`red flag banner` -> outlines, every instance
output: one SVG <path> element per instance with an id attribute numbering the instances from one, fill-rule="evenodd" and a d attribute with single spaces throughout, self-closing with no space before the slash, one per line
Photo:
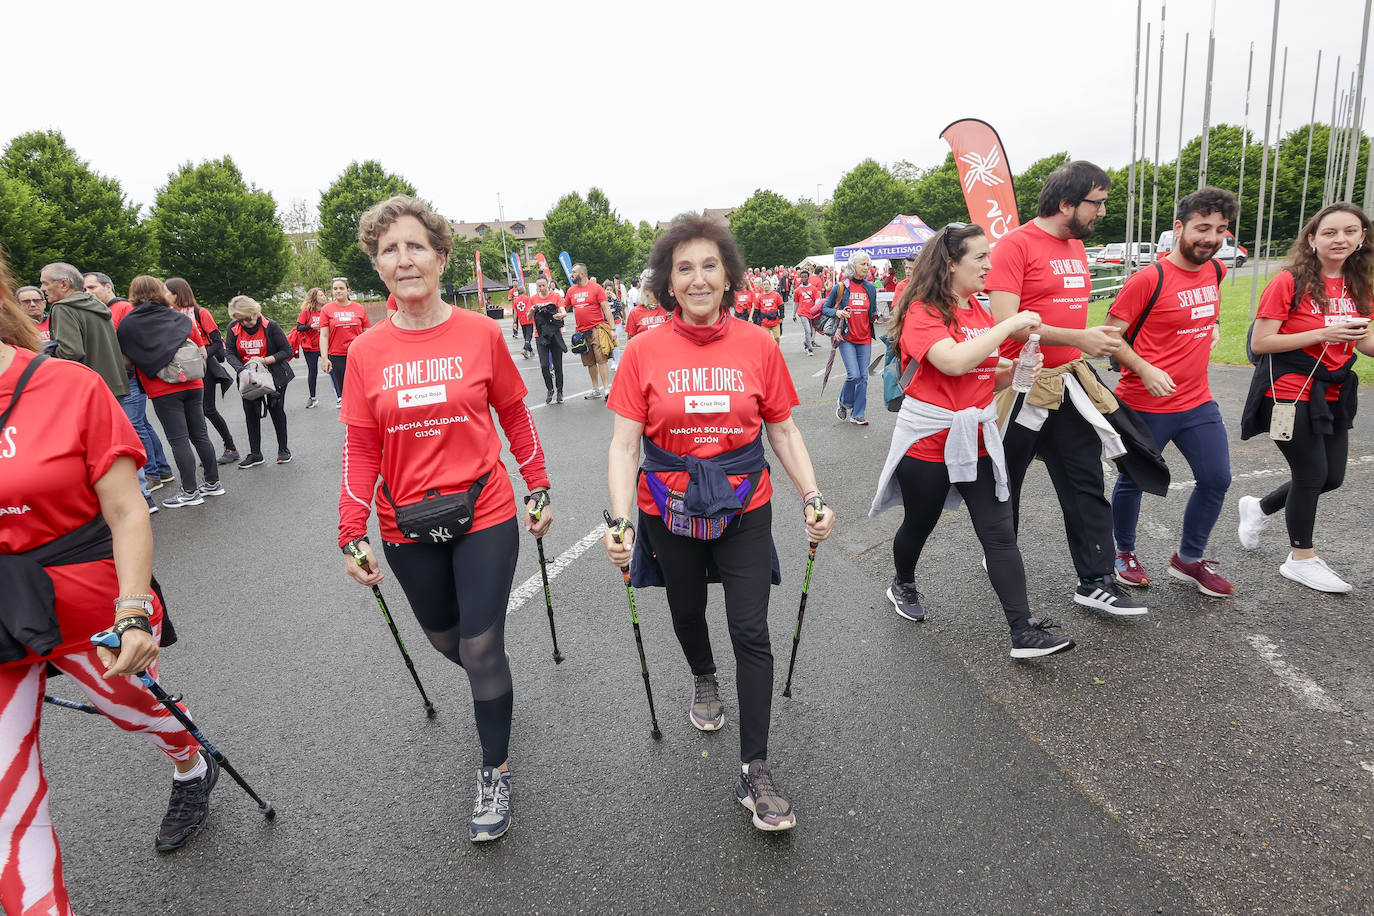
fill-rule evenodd
<path id="1" fill-rule="evenodd" d="M 542 275 L 552 283 L 553 279 L 546 257 L 542 252 L 536 252 L 536 258 Z"/>
<path id="2" fill-rule="evenodd" d="M 1000 138 L 990 125 L 978 119 L 964 119 L 951 124 L 941 132 L 940 137 L 947 142 L 953 152 L 971 220 L 984 229 L 993 248 L 1007 233 L 1020 226 L 1012 176 Z"/>

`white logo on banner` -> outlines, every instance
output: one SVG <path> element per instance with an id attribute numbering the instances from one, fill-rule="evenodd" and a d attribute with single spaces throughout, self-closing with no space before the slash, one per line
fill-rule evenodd
<path id="1" fill-rule="evenodd" d="M 991 171 L 1001 165 L 1001 157 L 1000 150 L 994 146 L 985 156 L 975 152 L 966 153 L 959 158 L 969 167 L 964 178 L 965 190 L 969 190 L 976 182 L 991 187 L 1003 184 L 1005 180 Z"/>
<path id="2" fill-rule="evenodd" d="M 685 396 L 684 401 L 684 413 L 727 413 L 730 409 L 730 395 L 719 395 L 699 396 Z"/>
<path id="3" fill-rule="evenodd" d="M 430 404 L 447 403 L 447 389 L 445 384 L 403 389 L 398 389 L 398 408 L 406 408 Z"/>

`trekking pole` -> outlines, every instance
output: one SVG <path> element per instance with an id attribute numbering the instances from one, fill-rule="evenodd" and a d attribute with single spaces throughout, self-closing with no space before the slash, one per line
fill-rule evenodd
<path id="1" fill-rule="evenodd" d="M 784 697 L 790 698 L 793 673 L 804 615 L 818 542 L 810 541 L 809 550 L 798 614 L 794 632 L 794 638 L 786 683 L 783 693 Z M 823 515 L 819 511 L 816 516 L 818 521 Z"/>
<path id="2" fill-rule="evenodd" d="M 652 737 L 656 740 L 662 740 L 662 735 L 657 722 L 639 621 L 635 604 L 633 587 L 630 580 L 630 569 L 627 564 L 621 568 L 635 636 L 652 724 Z M 616 533 L 609 511 L 603 510 L 603 516 L 614 540 L 618 543 L 622 543 L 622 535 Z"/>
<path id="3" fill-rule="evenodd" d="M 436 714 L 436 709 L 430 701 L 421 683 L 420 679 L 378 586 L 374 584 L 371 588 L 375 598 L 410 673 L 422 698 L 427 717 L 433 718 Z M 355 541 L 350 547 L 354 560 L 366 571 L 370 571 L 366 556 Z"/>
<path id="4" fill-rule="evenodd" d="M 560 664 L 565 660 L 558 647 L 554 619 L 554 615 L 545 554 L 542 537 L 537 537 L 536 542 L 543 585 L 547 612 L 553 647 L 553 659 L 556 664 Z M 547 497 L 542 501 L 536 496 L 531 497 L 536 503 L 535 509 L 529 512 L 530 517 L 536 521 L 540 519 L 543 507 L 547 504 Z"/>
<path id="5" fill-rule="evenodd" d="M 100 714 L 99 710 L 92 705 L 64 699 L 48 695 L 44 695 L 44 702 L 61 707 L 75 710 L 90 714 Z"/>
<path id="6" fill-rule="evenodd" d="M 200 745 L 243 789 L 258 806 L 267 820 L 275 819 L 275 809 L 257 794 L 240 775 L 225 756 L 202 734 L 188 714 L 177 705 L 178 700 L 167 694 L 157 681 L 144 670 L 135 675 L 161 704 L 165 706 Z M 104 631 L 91 636 L 91 644 L 118 651 L 121 641 L 119 635 L 111 631 Z"/>

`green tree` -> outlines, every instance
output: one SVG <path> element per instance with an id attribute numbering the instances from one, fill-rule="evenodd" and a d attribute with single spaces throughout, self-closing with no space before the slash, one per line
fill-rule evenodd
<path id="1" fill-rule="evenodd" d="M 634 254 L 628 269 L 628 275 L 632 276 L 641 274 L 649 265 L 650 256 L 655 243 L 662 232 L 656 229 L 646 221 L 641 220 L 635 230 L 634 241 Z"/>
<path id="2" fill-rule="evenodd" d="M 371 206 L 397 194 L 416 196 L 416 188 L 402 177 L 385 171 L 378 161 L 370 160 L 360 163 L 353 161 L 322 194 L 319 209 L 319 244 L 324 257 L 336 267 L 340 276 L 348 277 L 351 287 L 363 290 L 380 289 L 380 281 L 368 257 L 358 245 L 357 232 L 360 216 Z"/>
<path id="3" fill-rule="evenodd" d="M 0 172 L 0 244 L 12 277 L 17 285 L 36 285 L 41 268 L 51 260 L 46 244 L 52 233 L 50 208 L 42 202 L 25 182 Z"/>
<path id="4" fill-rule="evenodd" d="M 1019 220 L 1023 224 L 1037 217 L 1039 196 L 1049 174 L 1069 160 L 1068 152 L 1059 152 L 1038 160 L 1019 175 L 1014 177 L 1015 190 Z"/>
<path id="5" fill-rule="evenodd" d="M 829 243 L 833 246 L 850 245 L 867 237 L 892 220 L 908 202 L 906 187 L 894 177 L 890 171 L 872 159 L 866 159 L 842 177 L 835 190 L 832 202 L 825 210 L 823 221 Z"/>
<path id="6" fill-rule="evenodd" d="M 807 198 L 799 198 L 795 205 L 798 211 L 802 216 L 807 226 L 807 254 L 821 254 L 830 253 L 832 247 L 828 243 L 823 221 L 823 210 L 818 203 Z"/>
<path id="7" fill-rule="evenodd" d="M 287 235 L 290 247 L 290 259 L 284 283 L 284 290 L 289 290 L 298 297 L 311 287 L 319 287 L 328 293 L 330 281 L 338 275 L 333 266 L 323 254 L 318 245 L 318 213 L 303 200 L 297 199 L 280 216 L 281 224 Z"/>
<path id="8" fill-rule="evenodd" d="M 902 212 L 920 217 L 931 227 L 938 230 L 948 223 L 956 221 L 965 222 L 969 221 L 966 203 L 953 154 L 949 153 L 940 165 L 934 168 L 915 171 L 909 180 L 907 198 Z"/>
<path id="9" fill-rule="evenodd" d="M 475 238 L 454 237 L 454 246 L 441 279 L 444 284 L 450 284 L 457 288 L 472 282 L 475 276 L 474 253 L 477 249 L 479 240 Z"/>
<path id="10" fill-rule="evenodd" d="M 729 218 L 730 225 L 747 265 L 771 267 L 780 264 L 792 264 L 806 255 L 809 242 L 805 216 L 792 204 L 779 194 L 769 190 L 757 189 Z"/>
<path id="11" fill-rule="evenodd" d="M 0 172 L 27 185 L 34 198 L 26 203 L 44 234 L 36 237 L 27 257 L 32 261 L 67 261 L 82 270 L 97 270 L 108 273 L 118 288 L 124 288 L 134 275 L 147 268 L 151 260 L 147 230 L 139 221 L 139 207 L 127 201 L 118 181 L 95 173 L 67 144 L 62 134 L 56 131 L 35 131 L 15 137 L 0 156 Z"/>
<path id="12" fill-rule="evenodd" d="M 620 219 L 601 190 L 594 187 L 589 190 L 585 201 L 578 192 L 572 192 L 562 197 L 544 218 L 545 238 L 540 241 L 539 248 L 548 259 L 551 269 L 557 274 L 556 260 L 559 252 L 567 250 L 573 261 L 587 264 L 589 274 L 603 280 L 617 274 L 627 273 L 635 253 L 635 229 L 629 222 Z"/>
<path id="13" fill-rule="evenodd" d="M 185 163 L 158 192 L 149 219 L 162 270 L 171 275 L 184 276 L 198 292 L 198 297 L 218 305 L 241 293 L 262 301 L 277 292 L 290 266 L 290 248 L 276 213 L 276 205 L 271 194 L 247 183 L 236 165 L 229 156 L 195 165 Z"/>

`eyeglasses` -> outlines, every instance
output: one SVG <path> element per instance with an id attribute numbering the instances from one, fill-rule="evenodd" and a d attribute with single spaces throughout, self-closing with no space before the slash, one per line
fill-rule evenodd
<path id="1" fill-rule="evenodd" d="M 1088 204 L 1099 210 L 1105 210 L 1106 204 L 1108 198 L 1095 199 L 1089 198 L 1078 199 L 1077 204 Z"/>
<path id="2" fill-rule="evenodd" d="M 950 222 L 942 229 L 944 246 L 951 260 L 957 260 L 952 248 L 950 241 L 950 232 L 953 230 L 961 230 L 967 228 L 967 224 L 960 222 Z"/>

